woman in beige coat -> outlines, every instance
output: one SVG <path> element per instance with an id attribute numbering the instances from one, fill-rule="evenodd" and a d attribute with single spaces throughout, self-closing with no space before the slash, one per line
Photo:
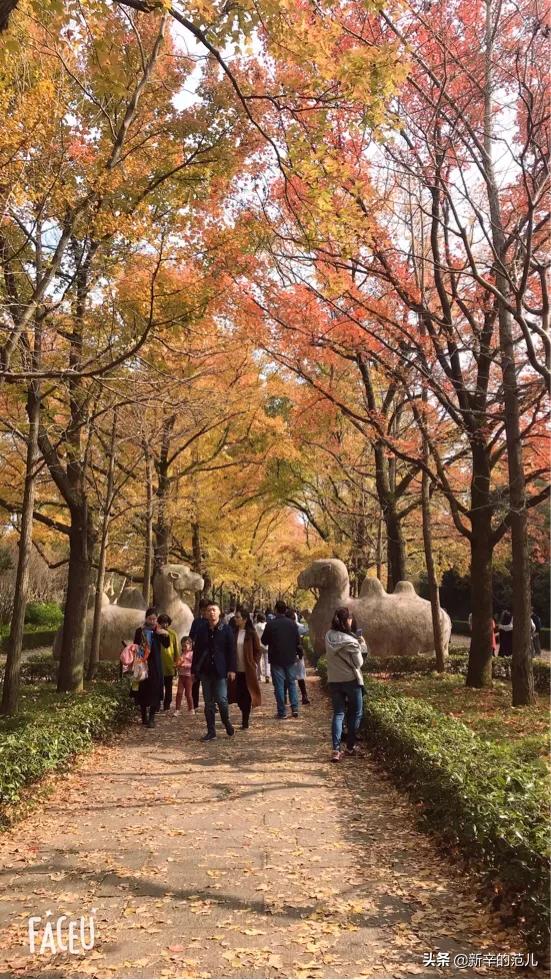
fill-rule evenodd
<path id="1" fill-rule="evenodd" d="M 237 667 L 236 680 L 228 684 L 228 697 L 229 703 L 237 703 L 242 713 L 241 729 L 249 729 L 251 708 L 261 706 L 261 693 L 258 678 L 258 667 L 261 657 L 261 649 L 259 639 L 248 609 L 241 607 L 236 612 L 232 622 L 236 648 Z"/>

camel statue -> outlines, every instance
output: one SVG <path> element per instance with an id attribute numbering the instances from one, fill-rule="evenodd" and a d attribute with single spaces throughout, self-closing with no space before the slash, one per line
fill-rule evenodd
<path id="1" fill-rule="evenodd" d="M 416 655 L 434 652 L 434 645 L 431 608 L 430 602 L 419 597 L 411 583 L 404 581 L 398 582 L 392 594 L 387 593 L 378 579 L 365 578 L 359 598 L 350 598 L 348 571 L 344 563 L 338 559 L 321 559 L 311 563 L 298 577 L 298 584 L 301 589 L 315 589 L 319 595 L 309 620 L 310 635 L 316 652 L 320 655 L 325 653 L 324 637 L 330 625 L 335 609 L 347 605 L 362 630 L 370 652 L 375 656 Z M 447 613 L 442 610 L 441 615 L 444 649 L 447 655 L 451 629 L 451 621 Z"/>
<path id="2" fill-rule="evenodd" d="M 170 564 L 162 567 L 155 573 L 153 580 L 154 604 L 160 612 L 166 612 L 172 619 L 172 627 L 180 638 L 188 634 L 193 618 L 193 611 L 182 599 L 182 595 L 202 590 L 204 579 L 186 565 Z M 122 644 L 132 642 L 136 630 L 144 621 L 145 602 L 140 609 L 110 603 L 108 597 L 104 594 L 102 603 L 99 659 L 116 661 L 120 654 Z M 93 617 L 93 609 L 87 613 L 85 661 L 89 654 Z M 55 659 L 59 659 L 62 631 L 60 627 L 54 640 L 53 653 Z"/>
<path id="3" fill-rule="evenodd" d="M 188 634 L 193 620 L 193 612 L 183 597 L 188 597 L 202 590 L 204 583 L 203 578 L 186 565 L 176 564 L 167 564 L 155 572 L 153 579 L 153 587 L 154 603 L 158 610 L 168 614 L 172 620 L 172 628 L 177 634 L 179 638 Z"/>

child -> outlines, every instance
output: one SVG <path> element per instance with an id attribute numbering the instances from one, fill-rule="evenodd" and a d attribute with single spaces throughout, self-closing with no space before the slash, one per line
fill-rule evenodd
<path id="1" fill-rule="evenodd" d="M 193 655 L 193 642 L 189 636 L 183 636 L 181 642 L 181 651 L 180 656 L 176 664 L 178 675 L 178 682 L 176 698 L 176 709 L 173 716 L 176 717 L 180 714 L 180 709 L 184 692 L 189 712 L 195 714 L 196 712 L 193 705 L 191 664 Z"/>

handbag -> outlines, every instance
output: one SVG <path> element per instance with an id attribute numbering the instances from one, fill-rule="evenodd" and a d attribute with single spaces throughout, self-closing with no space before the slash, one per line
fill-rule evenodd
<path id="1" fill-rule="evenodd" d="M 147 642 L 143 646 L 138 647 L 133 663 L 132 672 L 134 680 L 140 683 L 148 679 L 149 673 L 147 661 L 148 661 L 150 651 Z"/>
<path id="2" fill-rule="evenodd" d="M 335 654 L 340 658 L 342 662 L 346 664 L 349 669 L 353 671 L 356 677 L 358 684 L 362 690 L 362 692 L 365 692 L 363 673 L 362 674 L 361 668 L 357 667 L 353 664 L 344 656 L 338 652 Z"/>

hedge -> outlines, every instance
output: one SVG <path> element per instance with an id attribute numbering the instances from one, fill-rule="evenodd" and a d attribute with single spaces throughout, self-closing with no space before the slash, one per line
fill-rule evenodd
<path id="1" fill-rule="evenodd" d="M 57 679 L 58 661 L 54 660 L 51 654 L 31 654 L 21 665 L 20 676 L 22 683 L 35 683 L 39 681 L 55 682 Z M 110 681 L 119 680 L 120 668 L 118 662 L 102 661 L 97 665 L 96 680 Z M 0 681 L 4 672 L 0 670 Z"/>
<path id="2" fill-rule="evenodd" d="M 547 661 L 535 657 L 532 661 L 535 691 L 549 695 L 551 683 L 551 664 Z M 492 675 L 494 679 L 511 681 L 512 657 L 493 657 L 492 662 Z M 447 671 L 467 675 L 468 653 L 460 655 L 450 655 L 449 662 L 446 667 Z"/>
<path id="3" fill-rule="evenodd" d="M 369 655 L 364 665 L 364 672 L 369 673 L 384 673 L 394 676 L 412 673 L 423 674 L 433 673 L 436 669 L 436 663 L 433 656 L 402 656 L 379 658 Z M 541 693 L 549 693 L 551 684 L 551 664 L 547 661 L 535 657 L 532 662 L 533 668 L 535 690 Z M 452 649 L 445 661 L 445 668 L 448 673 L 466 674 L 468 663 L 468 650 Z M 492 662 L 492 676 L 496 679 L 511 681 L 512 657 L 493 657 Z"/>
<path id="4" fill-rule="evenodd" d="M 66 695 L 52 710 L 37 715 L 29 725 L 12 733 L 0 733 L 0 824 L 9 824 L 11 808 L 21 799 L 24 788 L 48 773 L 65 767 L 69 759 L 76 754 L 89 750 L 94 741 L 106 738 L 130 718 L 134 710 L 126 684 L 109 685 L 104 683 L 95 685 L 92 690 L 83 695 Z"/>
<path id="5" fill-rule="evenodd" d="M 487 887 L 500 893 L 502 904 L 520 924 L 532 949 L 540 953 L 546 949 L 549 937 L 549 838 L 547 828 L 548 803 L 547 782 L 538 777 L 531 765 L 512 762 L 507 743 L 501 746 L 489 743 L 465 725 L 417 699 L 397 695 L 386 685 L 366 677 L 363 724 L 366 740 L 373 752 L 402 788 L 406 788 L 414 799 L 423 803 L 423 819 L 447 845 L 461 850 L 467 860 L 483 870 Z M 322 679 L 327 678 L 325 663 L 322 659 L 317 667 Z"/>
<path id="6" fill-rule="evenodd" d="M 40 647 L 48 646 L 52 647 L 58 629 L 38 629 L 30 630 L 26 629 L 23 634 L 22 650 L 29 650 L 36 649 Z M 0 653 L 6 654 L 9 646 L 9 634 L 3 636 L 0 641 Z"/>
<path id="7" fill-rule="evenodd" d="M 468 621 L 458 620 L 452 620 L 452 633 L 466 637 L 471 635 L 471 630 Z M 551 629 L 547 627 L 542 627 L 540 630 L 540 640 L 543 649 L 549 649 L 551 637 Z"/>
<path id="8" fill-rule="evenodd" d="M 47 602 L 31 601 L 27 603 L 25 611 L 25 624 L 29 624 L 43 628 L 57 629 L 63 623 L 63 613 L 59 605 L 53 602 Z"/>

